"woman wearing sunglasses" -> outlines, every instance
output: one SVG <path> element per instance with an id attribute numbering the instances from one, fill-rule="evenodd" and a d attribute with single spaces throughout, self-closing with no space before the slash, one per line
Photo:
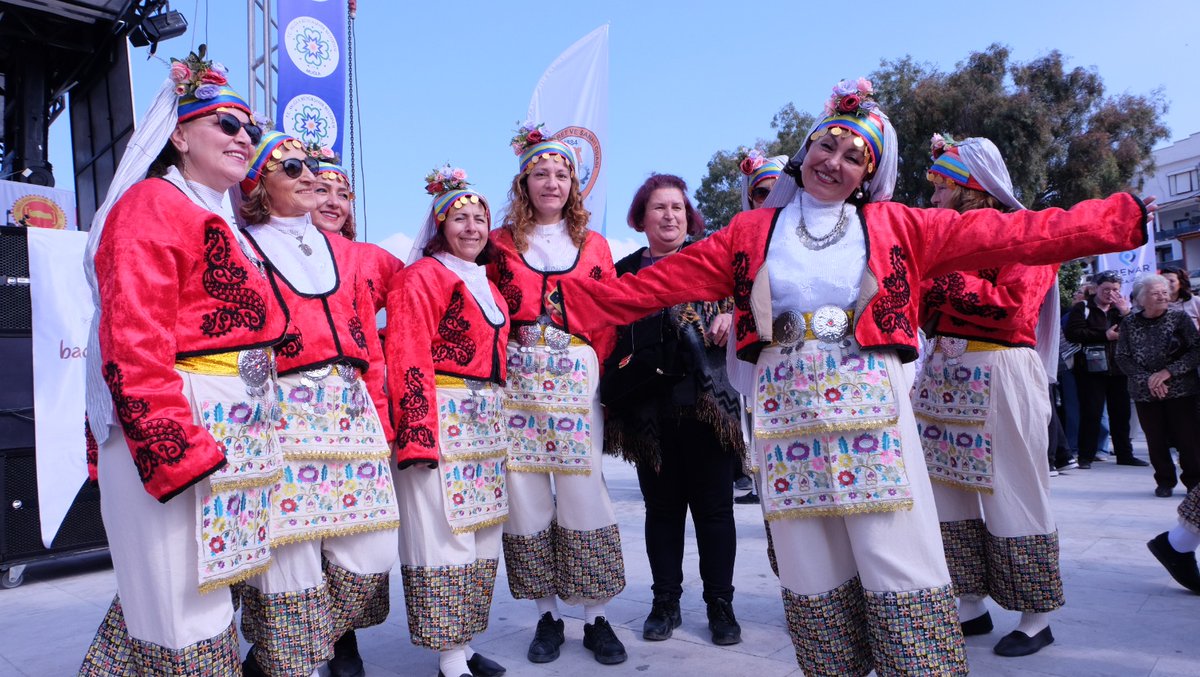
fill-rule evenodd
<path id="1" fill-rule="evenodd" d="M 198 53 L 177 61 L 132 138 L 92 225 L 85 264 L 97 310 L 88 352 L 89 466 L 97 472 L 118 593 L 83 662 L 80 675 L 150 674 L 227 675 L 239 673 L 239 644 L 228 587 L 271 565 L 267 504 L 282 463 L 270 414 L 274 402 L 271 347 L 283 337 L 288 322 L 257 255 L 237 228 L 227 191 L 244 177 L 258 133 L 245 100 L 227 87 L 223 67 L 207 60 L 203 46 Z"/>
<path id="2" fill-rule="evenodd" d="M 307 675 L 331 655 L 333 642 L 352 628 L 381 623 L 388 607 L 377 603 L 387 595 L 388 574 L 397 554 L 397 506 L 388 462 L 390 435 L 378 412 L 383 400 L 383 358 L 377 344 L 367 340 L 376 314 L 363 276 L 349 265 L 351 242 L 324 233 L 312 224 L 318 161 L 306 153 L 298 140 L 277 132 L 267 132 L 256 149 L 241 189 L 247 198 L 241 208 L 247 234 L 266 262 L 271 284 L 284 303 L 291 322 L 286 338 L 276 349 L 279 377 L 276 428 L 285 463 L 270 506 L 275 567 L 248 580 L 243 592 L 243 632 L 253 645 L 244 665 L 245 674 Z"/>

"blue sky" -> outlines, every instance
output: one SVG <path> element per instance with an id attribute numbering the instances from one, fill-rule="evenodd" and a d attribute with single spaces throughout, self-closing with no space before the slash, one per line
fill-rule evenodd
<path id="1" fill-rule="evenodd" d="M 563 49 L 599 25 L 610 22 L 610 138 L 605 149 L 609 186 L 607 230 L 618 252 L 642 241 L 623 222 L 631 195 L 648 174 L 655 171 L 679 174 L 696 189 L 712 153 L 771 136 L 770 117 L 789 101 L 802 110 L 818 111 L 833 82 L 874 71 L 882 60 L 908 56 L 946 69 L 995 41 L 1011 47 L 1013 60 L 1029 61 L 1057 48 L 1070 66 L 1096 67 L 1110 93 L 1144 94 L 1161 87 L 1171 105 L 1165 120 L 1175 141 L 1200 130 L 1197 38 L 1200 4 L 1189 0 L 1098 1 L 1087 3 L 1019 0 L 958 6 L 944 2 L 757 3 L 663 0 L 515 4 L 464 0 L 452 4 L 360 0 L 356 27 L 365 185 L 359 185 L 359 222 L 366 221 L 368 241 L 381 242 L 397 234 L 412 236 L 429 208 L 421 177 L 445 161 L 462 167 L 499 212 L 517 163 L 507 146 L 515 120 L 523 119 L 534 87 L 543 71 Z M 230 83 L 239 91 L 247 91 L 245 4 L 228 0 L 209 0 L 214 16 L 207 22 L 210 54 L 230 67 Z M 162 43 L 160 56 L 181 56 L 205 38 L 205 3 L 174 2 L 192 26 L 187 35 Z M 135 105 L 140 116 L 167 72 L 159 60 L 146 60 L 144 49 L 134 51 Z M 69 129 L 64 115 L 52 131 L 50 152 L 60 187 L 70 188 Z"/>

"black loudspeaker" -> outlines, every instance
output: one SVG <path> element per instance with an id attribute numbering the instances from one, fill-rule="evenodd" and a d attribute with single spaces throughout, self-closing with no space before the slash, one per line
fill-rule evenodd
<path id="1" fill-rule="evenodd" d="M 0 549 L 0 565 L 31 562 L 55 556 L 99 549 L 107 547 L 107 539 L 101 517 L 99 489 L 85 480 L 49 549 L 42 543 L 40 514 L 37 490 L 36 458 L 33 448 L 0 450 Z"/>
<path id="2" fill-rule="evenodd" d="M 31 302 L 29 282 L 29 271 L 26 229 L 18 227 L 0 227 L 0 337 L 31 337 Z"/>

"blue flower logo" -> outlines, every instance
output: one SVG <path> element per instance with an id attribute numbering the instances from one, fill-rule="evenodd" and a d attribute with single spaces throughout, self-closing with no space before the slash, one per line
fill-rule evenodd
<path id="1" fill-rule="evenodd" d="M 322 37 L 322 33 L 312 27 L 304 27 L 295 37 L 295 51 L 302 55 L 306 64 L 318 68 L 331 57 L 330 43 Z"/>
<path id="2" fill-rule="evenodd" d="M 328 122 L 323 116 L 319 108 L 308 105 L 301 107 L 300 111 L 294 114 L 292 120 L 292 128 L 296 131 L 301 141 L 308 145 L 324 145 L 324 141 L 329 137 Z"/>

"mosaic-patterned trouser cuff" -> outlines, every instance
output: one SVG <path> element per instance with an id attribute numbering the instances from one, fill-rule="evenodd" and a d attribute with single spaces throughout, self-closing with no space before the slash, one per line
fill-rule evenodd
<path id="1" fill-rule="evenodd" d="M 767 542 L 767 555 L 771 569 L 778 579 L 779 573 L 778 564 L 770 526 L 770 522 L 764 519 L 764 524 Z"/>
<path id="2" fill-rule="evenodd" d="M 1005 538 L 988 535 L 987 550 L 989 566 L 989 591 L 993 599 L 1003 608 L 1014 611 L 1045 613 L 1060 608 L 1065 602 L 1059 563 L 1059 541 L 1057 531 L 1050 534 Z"/>
<path id="3" fill-rule="evenodd" d="M 1178 514 L 1182 522 L 1193 531 L 1200 533 L 1200 486 L 1190 490 L 1178 507 Z"/>
<path id="4" fill-rule="evenodd" d="M 553 532 L 553 527 L 530 535 L 503 534 L 502 541 L 510 592 L 515 599 L 539 599 L 556 594 L 553 561 L 554 555 Z"/>
<path id="5" fill-rule="evenodd" d="M 970 519 L 958 521 L 940 523 L 946 559 L 956 596 L 973 595 L 981 597 L 988 595 L 987 542 L 988 534 L 982 519 Z"/>
<path id="6" fill-rule="evenodd" d="M 449 565 L 430 567 L 403 565 L 402 572 L 409 629 L 413 644 L 438 651 L 469 643 L 478 634 L 486 630 L 498 560 L 480 560 L 470 565 Z"/>
<path id="7" fill-rule="evenodd" d="M 781 587 L 786 618 L 798 662 L 805 675 L 812 677 L 860 677 L 869 673 L 874 666 L 867 635 L 863 592 L 859 578 L 855 577 L 828 592 L 816 595 L 800 595 Z"/>
<path id="8" fill-rule="evenodd" d="M 151 643 L 131 638 L 128 633 L 119 599 L 115 598 L 84 658 L 79 675 L 85 677 L 130 677 L 139 676 L 152 677 L 182 675 L 201 677 L 222 677 L 239 674 L 241 670 L 237 632 L 233 624 L 216 636 L 179 649 L 170 649 Z"/>
<path id="9" fill-rule="evenodd" d="M 247 641 L 254 644 L 255 659 L 266 674 L 272 677 L 286 677 L 311 674 L 319 663 L 332 657 L 333 636 L 329 594 L 324 585 L 298 591 L 266 594 L 247 584 L 242 590 L 242 629 Z"/>
<path id="10" fill-rule="evenodd" d="M 390 581 L 388 573 L 366 574 L 355 573 L 333 564 L 327 559 L 322 560 L 330 600 L 332 624 L 332 637 L 336 640 L 350 630 L 370 627 L 384 622 L 390 612 Z"/>
<path id="11" fill-rule="evenodd" d="M 900 592 L 864 592 L 869 627 L 877 674 L 881 677 L 893 675 L 968 675 L 965 645 L 957 616 L 954 590 L 952 584 L 940 587 Z"/>
<path id="12" fill-rule="evenodd" d="M 602 600 L 609 599 L 619 594 L 625 587 L 624 569 L 619 530 L 616 524 L 589 531 L 577 531 L 564 528 L 555 523 L 551 527 L 554 533 L 553 538 L 557 594 L 564 600 L 576 598 Z"/>

